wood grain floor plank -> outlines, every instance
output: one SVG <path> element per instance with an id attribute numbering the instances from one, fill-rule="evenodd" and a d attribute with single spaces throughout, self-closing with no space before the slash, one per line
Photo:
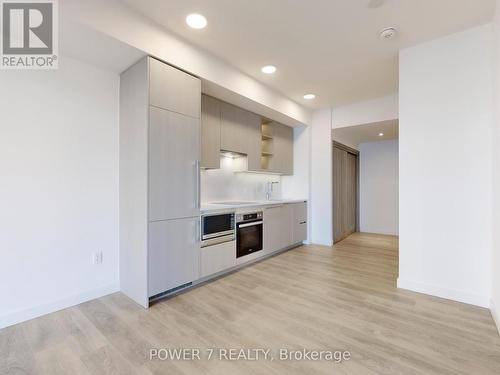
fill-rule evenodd
<path id="1" fill-rule="evenodd" d="M 398 263 L 398 238 L 390 236 L 356 233 L 332 247 L 320 246 L 303 246 L 278 255 L 154 304 L 147 311 L 119 293 L 101 298 L 0 331 L 0 374 L 121 374 L 125 375 L 182 374 L 273 374 L 426 375 L 500 375 L 500 340 L 490 312 L 486 309 L 403 290 L 397 289 Z M 280 347 L 290 350 L 314 349 L 323 350 L 348 350 L 353 358 L 340 364 L 324 361 L 276 360 Z M 207 359 L 207 349 L 232 349 L 266 348 L 272 350 L 275 360 L 238 361 Z M 199 348 L 202 358 L 198 361 L 166 360 L 149 360 L 149 353 L 152 348 Z"/>

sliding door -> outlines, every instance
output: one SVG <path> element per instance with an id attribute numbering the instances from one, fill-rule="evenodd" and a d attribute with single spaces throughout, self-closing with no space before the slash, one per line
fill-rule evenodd
<path id="1" fill-rule="evenodd" d="M 357 166 L 358 164 L 356 151 L 335 143 L 333 149 L 333 237 L 335 243 L 345 238 L 356 231 L 357 213 Z"/>

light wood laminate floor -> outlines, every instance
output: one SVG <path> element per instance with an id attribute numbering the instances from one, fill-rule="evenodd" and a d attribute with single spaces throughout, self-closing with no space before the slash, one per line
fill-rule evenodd
<path id="1" fill-rule="evenodd" d="M 0 331 L 0 374 L 93 374 L 380 374 L 500 375 L 500 339 L 488 310 L 396 289 L 398 239 L 387 236 L 355 234 L 333 247 L 307 246 L 294 249 L 172 298 L 157 303 L 148 310 L 142 309 L 119 293 L 32 320 Z M 330 350 L 345 350 L 351 353 L 351 359 L 340 364 L 324 361 L 281 361 L 278 357 L 278 348 Z M 220 361 L 206 358 L 204 348 L 269 348 L 273 350 L 275 361 Z M 197 361 L 149 361 L 150 348 L 200 348 L 202 360 Z"/>

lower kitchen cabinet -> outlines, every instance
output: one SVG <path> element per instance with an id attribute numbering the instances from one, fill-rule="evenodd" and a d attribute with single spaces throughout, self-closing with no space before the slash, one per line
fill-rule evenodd
<path id="1" fill-rule="evenodd" d="M 264 252 L 268 254 L 292 245 L 292 238 L 291 217 L 292 213 L 291 206 L 287 204 L 283 205 L 267 207 L 264 211 Z"/>
<path id="2" fill-rule="evenodd" d="M 200 277 L 203 278 L 234 267 L 236 264 L 236 241 L 230 241 L 224 243 L 205 247 L 200 249 L 200 271 Z"/>
<path id="3" fill-rule="evenodd" d="M 300 202 L 298 203 L 294 203 L 290 204 L 292 211 L 292 243 L 294 244 L 302 242 L 307 239 L 307 202 Z"/>
<path id="4" fill-rule="evenodd" d="M 187 218 L 153 222 L 149 223 L 148 283 L 148 291 L 149 297 L 151 297 L 169 290 L 194 281 L 199 278 L 199 257 L 200 253 L 199 230 L 199 217 Z"/>

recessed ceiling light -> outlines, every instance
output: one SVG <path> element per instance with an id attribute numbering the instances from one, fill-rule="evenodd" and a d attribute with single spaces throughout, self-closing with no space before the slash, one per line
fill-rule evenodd
<path id="1" fill-rule="evenodd" d="M 275 66 L 271 65 L 266 65 L 261 68 L 261 71 L 266 74 L 272 74 L 276 72 L 277 68 Z"/>
<path id="2" fill-rule="evenodd" d="M 380 136 L 378 137 L 383 137 L 384 136 L 384 132 L 383 134 L 382 132 L 378 134 Z"/>
<path id="3" fill-rule="evenodd" d="M 191 28 L 198 29 L 202 29 L 206 27 L 207 25 L 207 20 L 203 15 L 194 13 L 193 14 L 189 14 L 186 18 L 186 22 Z"/>
<path id="4" fill-rule="evenodd" d="M 386 40 L 388 40 L 393 38 L 396 36 L 397 32 L 396 28 L 392 27 L 388 27 L 380 31 L 380 38 Z"/>
<path id="5" fill-rule="evenodd" d="M 306 94 L 302 97 L 307 100 L 311 100 L 316 98 L 316 95 L 314 94 Z"/>

